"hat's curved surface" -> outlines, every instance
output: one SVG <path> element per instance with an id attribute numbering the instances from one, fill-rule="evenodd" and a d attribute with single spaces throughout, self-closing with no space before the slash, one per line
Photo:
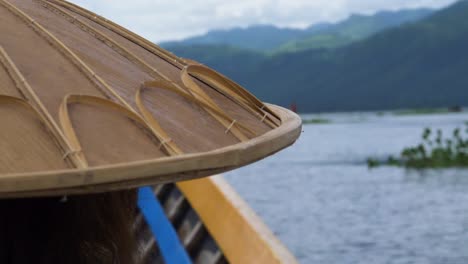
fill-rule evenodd
<path id="1" fill-rule="evenodd" d="M 241 87 L 217 72 L 190 60 L 181 59 L 121 27 L 97 15 L 65 1 L 51 0 L 0 0 L 0 122 L 2 129 L 0 136 L 0 197 L 11 197 L 96 192 L 196 178 L 232 169 L 255 161 L 291 145 L 299 135 L 301 127 L 300 118 L 288 110 L 263 103 Z"/>

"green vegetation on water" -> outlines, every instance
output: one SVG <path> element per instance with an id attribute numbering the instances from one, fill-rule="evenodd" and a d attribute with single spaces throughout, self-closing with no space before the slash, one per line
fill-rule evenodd
<path id="1" fill-rule="evenodd" d="M 310 119 L 303 119 L 303 124 L 326 124 L 331 123 L 331 121 L 327 119 L 317 118 L 314 118 Z"/>
<path id="2" fill-rule="evenodd" d="M 403 110 L 394 112 L 394 114 L 398 116 L 415 115 L 419 115 L 438 114 L 442 114 L 451 113 L 453 112 L 448 109 L 444 108 L 419 108 L 421 109 L 417 109 Z"/>
<path id="3" fill-rule="evenodd" d="M 428 128 L 425 129 L 422 135 L 422 142 L 416 146 L 406 148 L 401 152 L 400 157 L 396 158 L 391 156 L 384 162 L 371 158 L 369 158 L 367 162 L 369 167 L 375 167 L 383 165 L 396 166 L 402 166 L 410 168 L 437 168 L 460 167 L 468 167 L 468 121 L 466 121 L 464 130 L 460 128 L 454 129 L 450 137 L 446 138 L 443 137 L 443 133 L 440 129 L 434 132 Z"/>

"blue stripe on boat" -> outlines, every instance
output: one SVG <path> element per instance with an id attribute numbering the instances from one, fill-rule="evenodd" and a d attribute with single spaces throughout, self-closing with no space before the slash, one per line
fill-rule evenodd
<path id="1" fill-rule="evenodd" d="M 151 230 L 156 240 L 162 255 L 167 264 L 189 264 L 192 262 L 179 239 L 177 234 L 169 220 L 168 220 L 160 203 L 156 199 L 151 187 L 143 187 L 139 189 L 138 196 L 138 206 Z"/>

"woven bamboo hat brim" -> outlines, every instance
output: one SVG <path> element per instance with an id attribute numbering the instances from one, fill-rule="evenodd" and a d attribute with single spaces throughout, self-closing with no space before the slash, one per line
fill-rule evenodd
<path id="1" fill-rule="evenodd" d="M 300 136 L 301 120 L 297 115 L 283 108 L 263 103 L 239 85 L 213 70 L 196 62 L 179 58 L 137 35 L 106 19 L 66 1 L 50 0 L 0 0 L 0 150 L 0 198 L 60 195 L 109 191 L 147 185 L 192 179 L 230 170 L 248 164 L 272 154 L 292 144 Z"/>

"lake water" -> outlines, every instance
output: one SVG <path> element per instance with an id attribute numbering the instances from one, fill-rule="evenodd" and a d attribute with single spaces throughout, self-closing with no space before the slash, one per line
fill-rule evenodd
<path id="1" fill-rule="evenodd" d="M 419 143 L 423 127 L 440 128 L 448 132 L 468 120 L 468 113 L 418 116 L 395 116 L 388 114 L 381 116 L 372 113 L 334 114 L 320 116 L 332 120 L 331 124 L 305 125 L 300 139 L 294 146 L 260 162 L 226 174 L 228 180 L 291 251 L 301 263 L 369 263 L 468 264 L 468 169 L 455 169 L 416 171 L 393 167 L 383 167 L 369 170 L 365 162 L 368 157 L 385 157 L 398 154 L 404 147 Z"/>

